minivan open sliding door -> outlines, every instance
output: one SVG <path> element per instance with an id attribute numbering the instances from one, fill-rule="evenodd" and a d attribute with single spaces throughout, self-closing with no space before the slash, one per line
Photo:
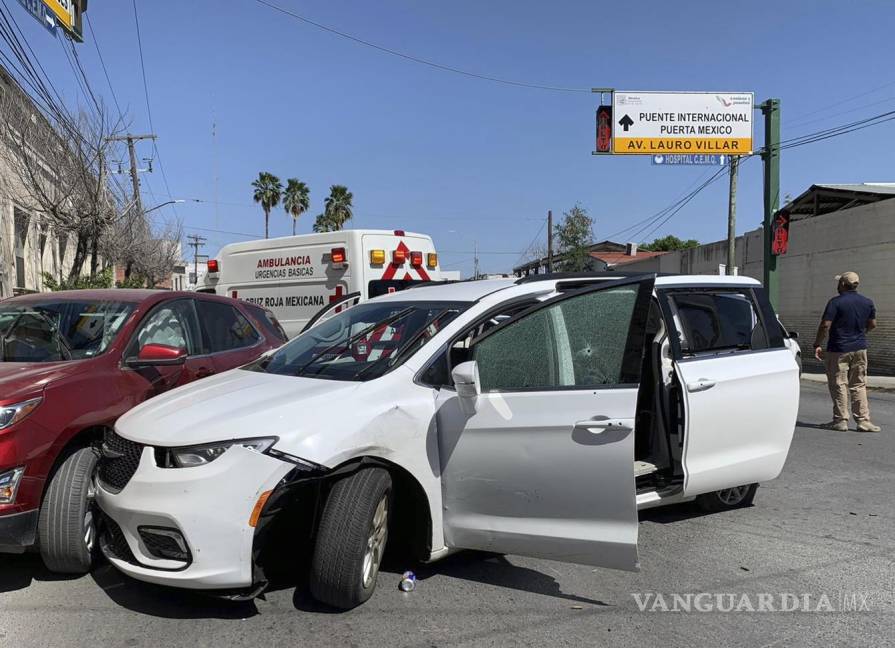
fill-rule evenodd
<path id="1" fill-rule="evenodd" d="M 759 287 L 716 286 L 659 290 L 661 306 L 677 335 L 670 336 L 677 374 L 684 396 L 684 444 L 683 448 L 684 494 L 692 496 L 769 480 L 778 476 L 784 465 L 793 435 L 799 402 L 798 366 L 790 351 L 784 344 L 781 328 L 763 290 Z"/>
<path id="2" fill-rule="evenodd" d="M 617 281 L 565 293 L 523 311 L 472 342 L 472 357 L 477 364 L 481 392 L 474 400 L 474 413 L 450 390 L 442 389 L 437 412 L 438 445 L 443 493 L 445 541 L 448 546 L 516 554 L 629 570 L 637 570 L 637 519 L 633 462 L 635 417 L 647 315 L 655 277 Z"/>

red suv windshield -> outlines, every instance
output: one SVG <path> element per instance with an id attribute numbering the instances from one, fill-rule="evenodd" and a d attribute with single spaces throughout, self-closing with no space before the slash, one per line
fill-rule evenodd
<path id="1" fill-rule="evenodd" d="M 11 362 L 52 362 L 93 357 L 103 352 L 116 336 L 134 308 L 135 303 L 106 300 L 86 301 L 48 300 L 44 302 L 10 303 L 0 306 L 0 361 Z"/>

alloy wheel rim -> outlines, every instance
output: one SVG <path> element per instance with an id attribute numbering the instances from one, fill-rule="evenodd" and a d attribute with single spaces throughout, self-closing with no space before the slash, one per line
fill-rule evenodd
<path id="1" fill-rule="evenodd" d="M 718 497 L 725 505 L 735 505 L 741 502 L 745 497 L 749 487 L 744 485 L 718 491 Z"/>
<path id="2" fill-rule="evenodd" d="M 388 527 L 388 494 L 385 494 L 378 503 L 373 516 L 367 541 L 363 562 L 363 587 L 368 589 L 376 578 L 386 543 Z"/>
<path id="3" fill-rule="evenodd" d="M 86 501 L 86 508 L 83 523 L 83 534 L 84 544 L 89 554 L 93 552 L 96 540 L 96 529 L 94 511 L 96 491 L 95 486 L 91 480 L 88 486 Z"/>

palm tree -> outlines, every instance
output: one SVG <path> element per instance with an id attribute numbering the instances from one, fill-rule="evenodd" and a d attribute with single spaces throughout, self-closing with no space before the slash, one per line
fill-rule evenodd
<path id="1" fill-rule="evenodd" d="M 269 238 L 269 214 L 271 210 L 279 204 L 283 188 L 281 182 L 278 177 L 268 172 L 260 172 L 258 178 L 251 183 L 255 190 L 253 196 L 254 201 L 261 204 L 263 210 L 265 215 L 265 239 Z"/>
<path id="2" fill-rule="evenodd" d="M 289 178 L 283 197 L 283 207 L 292 218 L 292 234 L 295 235 L 297 221 L 301 214 L 308 210 L 309 206 L 309 187 L 304 183 L 295 178 Z"/>
<path id="3" fill-rule="evenodd" d="M 324 213 L 334 227 L 331 231 L 343 229 L 345 223 L 353 217 L 353 194 L 349 192 L 347 187 L 342 185 L 332 185 L 330 189 L 330 194 L 325 201 L 325 209 Z"/>
<path id="4" fill-rule="evenodd" d="M 329 214 L 322 213 L 317 216 L 313 225 L 313 231 L 319 233 L 337 231 L 341 228 L 332 218 Z"/>

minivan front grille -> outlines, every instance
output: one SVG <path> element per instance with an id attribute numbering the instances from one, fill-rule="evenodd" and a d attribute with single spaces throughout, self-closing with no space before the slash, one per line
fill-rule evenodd
<path id="1" fill-rule="evenodd" d="M 137 470 L 144 445 L 122 438 L 113 431 L 107 430 L 103 441 L 97 475 L 99 480 L 106 489 L 117 494 L 126 486 Z"/>

